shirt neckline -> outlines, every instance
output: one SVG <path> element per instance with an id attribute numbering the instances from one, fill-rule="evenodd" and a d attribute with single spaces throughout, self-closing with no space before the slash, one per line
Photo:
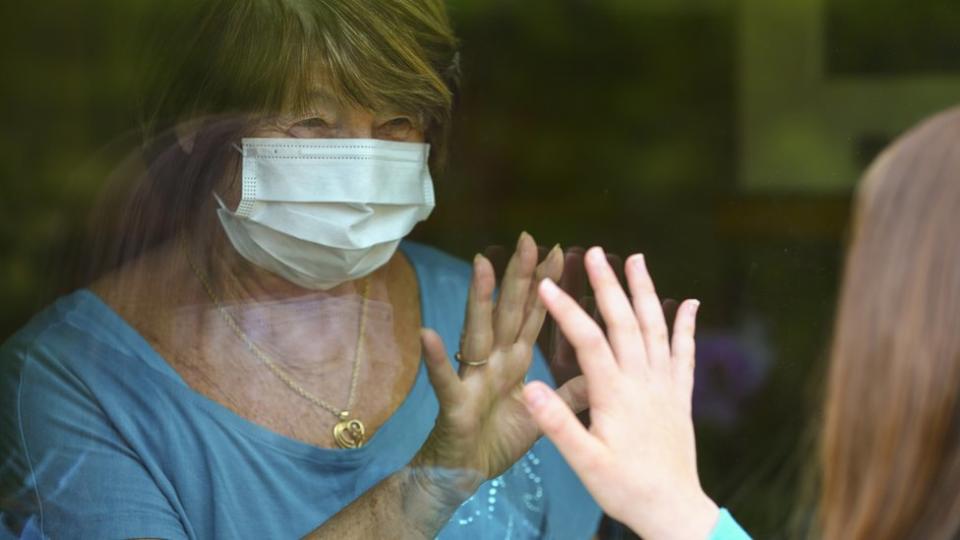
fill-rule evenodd
<path id="1" fill-rule="evenodd" d="M 364 445 L 357 449 L 336 449 L 317 446 L 283 435 L 244 417 L 190 387 L 175 369 L 153 348 L 151 344 L 110 306 L 91 290 L 84 288 L 76 292 L 80 300 L 90 302 L 98 312 L 98 323 L 107 325 L 116 331 L 124 344 L 131 347 L 137 356 L 153 369 L 162 373 L 167 381 L 178 386 L 178 391 L 184 394 L 220 424 L 254 441 L 265 444 L 293 457 L 326 463 L 350 463 L 368 461 L 389 446 L 396 437 L 396 432 L 422 401 L 431 395 L 422 356 L 413 385 L 403 401 Z M 434 315 L 432 305 L 425 297 L 426 291 L 424 280 L 426 273 L 415 249 L 410 249 L 410 242 L 403 241 L 398 248 L 409 260 L 417 279 L 422 327 L 432 327 Z"/>

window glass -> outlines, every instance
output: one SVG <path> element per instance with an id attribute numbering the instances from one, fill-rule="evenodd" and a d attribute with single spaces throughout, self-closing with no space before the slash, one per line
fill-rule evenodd
<path id="1" fill-rule="evenodd" d="M 385 482 L 410 465 L 430 436 L 439 407 L 424 365 L 420 326 L 436 329 L 452 367 L 470 372 L 462 326 L 476 253 L 501 283 L 518 242 L 533 245 L 546 275 L 552 272 L 589 312 L 597 308 L 583 272 L 583 251 L 598 244 L 618 266 L 632 253 L 644 253 L 668 313 L 685 297 L 701 300 L 693 408 L 704 489 L 758 538 L 794 537 L 812 524 L 823 383 L 855 187 L 864 171 L 890 142 L 925 117 L 954 105 L 960 92 L 957 10 L 949 0 L 913 2 L 835 0 L 545 1 L 416 0 L 383 2 L 255 1 L 51 2 L 0 7 L 4 134 L 0 152 L 1 209 L 7 223 L 0 229 L 1 377 L 0 532 L 66 535 L 81 521 L 84 533 L 193 538 L 219 534 L 304 535 L 345 513 L 350 502 L 377 495 L 404 512 L 443 515 L 425 529 L 444 537 L 631 537 L 628 529 L 602 513 L 551 444 L 515 444 L 477 478 L 454 471 L 465 490 L 447 514 Z M 549 317 L 527 357 L 533 377 L 561 384 L 579 374 L 571 348 Z M 361 514 L 341 526 L 366 527 L 378 518 L 361 502 Z M 525 290 L 510 308 L 526 318 L 534 293 Z M 425 469 L 430 481 L 450 472 L 436 462 Z M 487 408 L 483 421 L 506 412 Z"/>

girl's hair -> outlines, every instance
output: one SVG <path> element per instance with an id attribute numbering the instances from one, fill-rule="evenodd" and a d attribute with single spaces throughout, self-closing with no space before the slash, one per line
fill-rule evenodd
<path id="1" fill-rule="evenodd" d="M 958 425 L 958 396 L 960 392 L 960 165 L 960 108 L 930 119 L 895 142 L 871 166 L 858 193 L 851 246 L 849 250 L 835 329 L 821 443 L 821 472 L 820 529 L 825 539 L 954 538 L 960 533 L 960 445 Z"/>
<path id="2" fill-rule="evenodd" d="M 431 144 L 431 168 L 437 173 L 445 160 L 451 113 L 459 79 L 457 43 L 442 0 L 167 0 L 154 16 L 158 35 L 144 57 L 140 148 L 135 159 L 126 161 L 95 217 L 93 242 L 80 257 L 77 279 L 82 284 L 116 268 L 170 239 L 178 230 L 195 228 L 224 178 L 235 177 L 240 158 L 235 146 L 259 123 L 279 114 L 309 113 L 311 94 L 319 88 L 348 106 L 415 114 L 422 121 L 427 142 Z"/>

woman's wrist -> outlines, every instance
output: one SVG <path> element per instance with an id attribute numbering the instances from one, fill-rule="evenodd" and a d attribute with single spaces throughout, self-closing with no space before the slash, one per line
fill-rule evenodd
<path id="1" fill-rule="evenodd" d="M 481 474 L 471 471 L 457 470 L 433 465 L 419 456 L 397 475 L 400 483 L 400 496 L 403 503 L 403 512 L 412 520 L 410 525 L 421 531 L 428 537 L 432 538 L 450 518 L 456 509 L 460 507 L 476 490 L 483 481 Z"/>
<path id="2" fill-rule="evenodd" d="M 391 475 L 355 500 L 304 538 L 396 538 L 404 540 L 434 539 L 456 510 L 469 495 L 465 495 L 454 486 L 440 481 L 429 469 L 413 464 Z"/>

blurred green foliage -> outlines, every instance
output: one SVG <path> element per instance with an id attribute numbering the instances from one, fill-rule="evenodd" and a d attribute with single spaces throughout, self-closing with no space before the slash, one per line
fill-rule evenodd
<path id="1" fill-rule="evenodd" d="M 957 33 L 960 26 L 960 9 L 954 0 L 924 0 L 920 2 L 905 2 L 898 0 L 875 0 L 868 3 L 861 0 L 832 0 L 827 4 L 825 29 L 831 45 L 826 54 L 829 72 L 840 75 L 863 74 L 876 74 L 902 75 L 908 73 L 955 73 L 960 70 L 960 38 Z"/>

